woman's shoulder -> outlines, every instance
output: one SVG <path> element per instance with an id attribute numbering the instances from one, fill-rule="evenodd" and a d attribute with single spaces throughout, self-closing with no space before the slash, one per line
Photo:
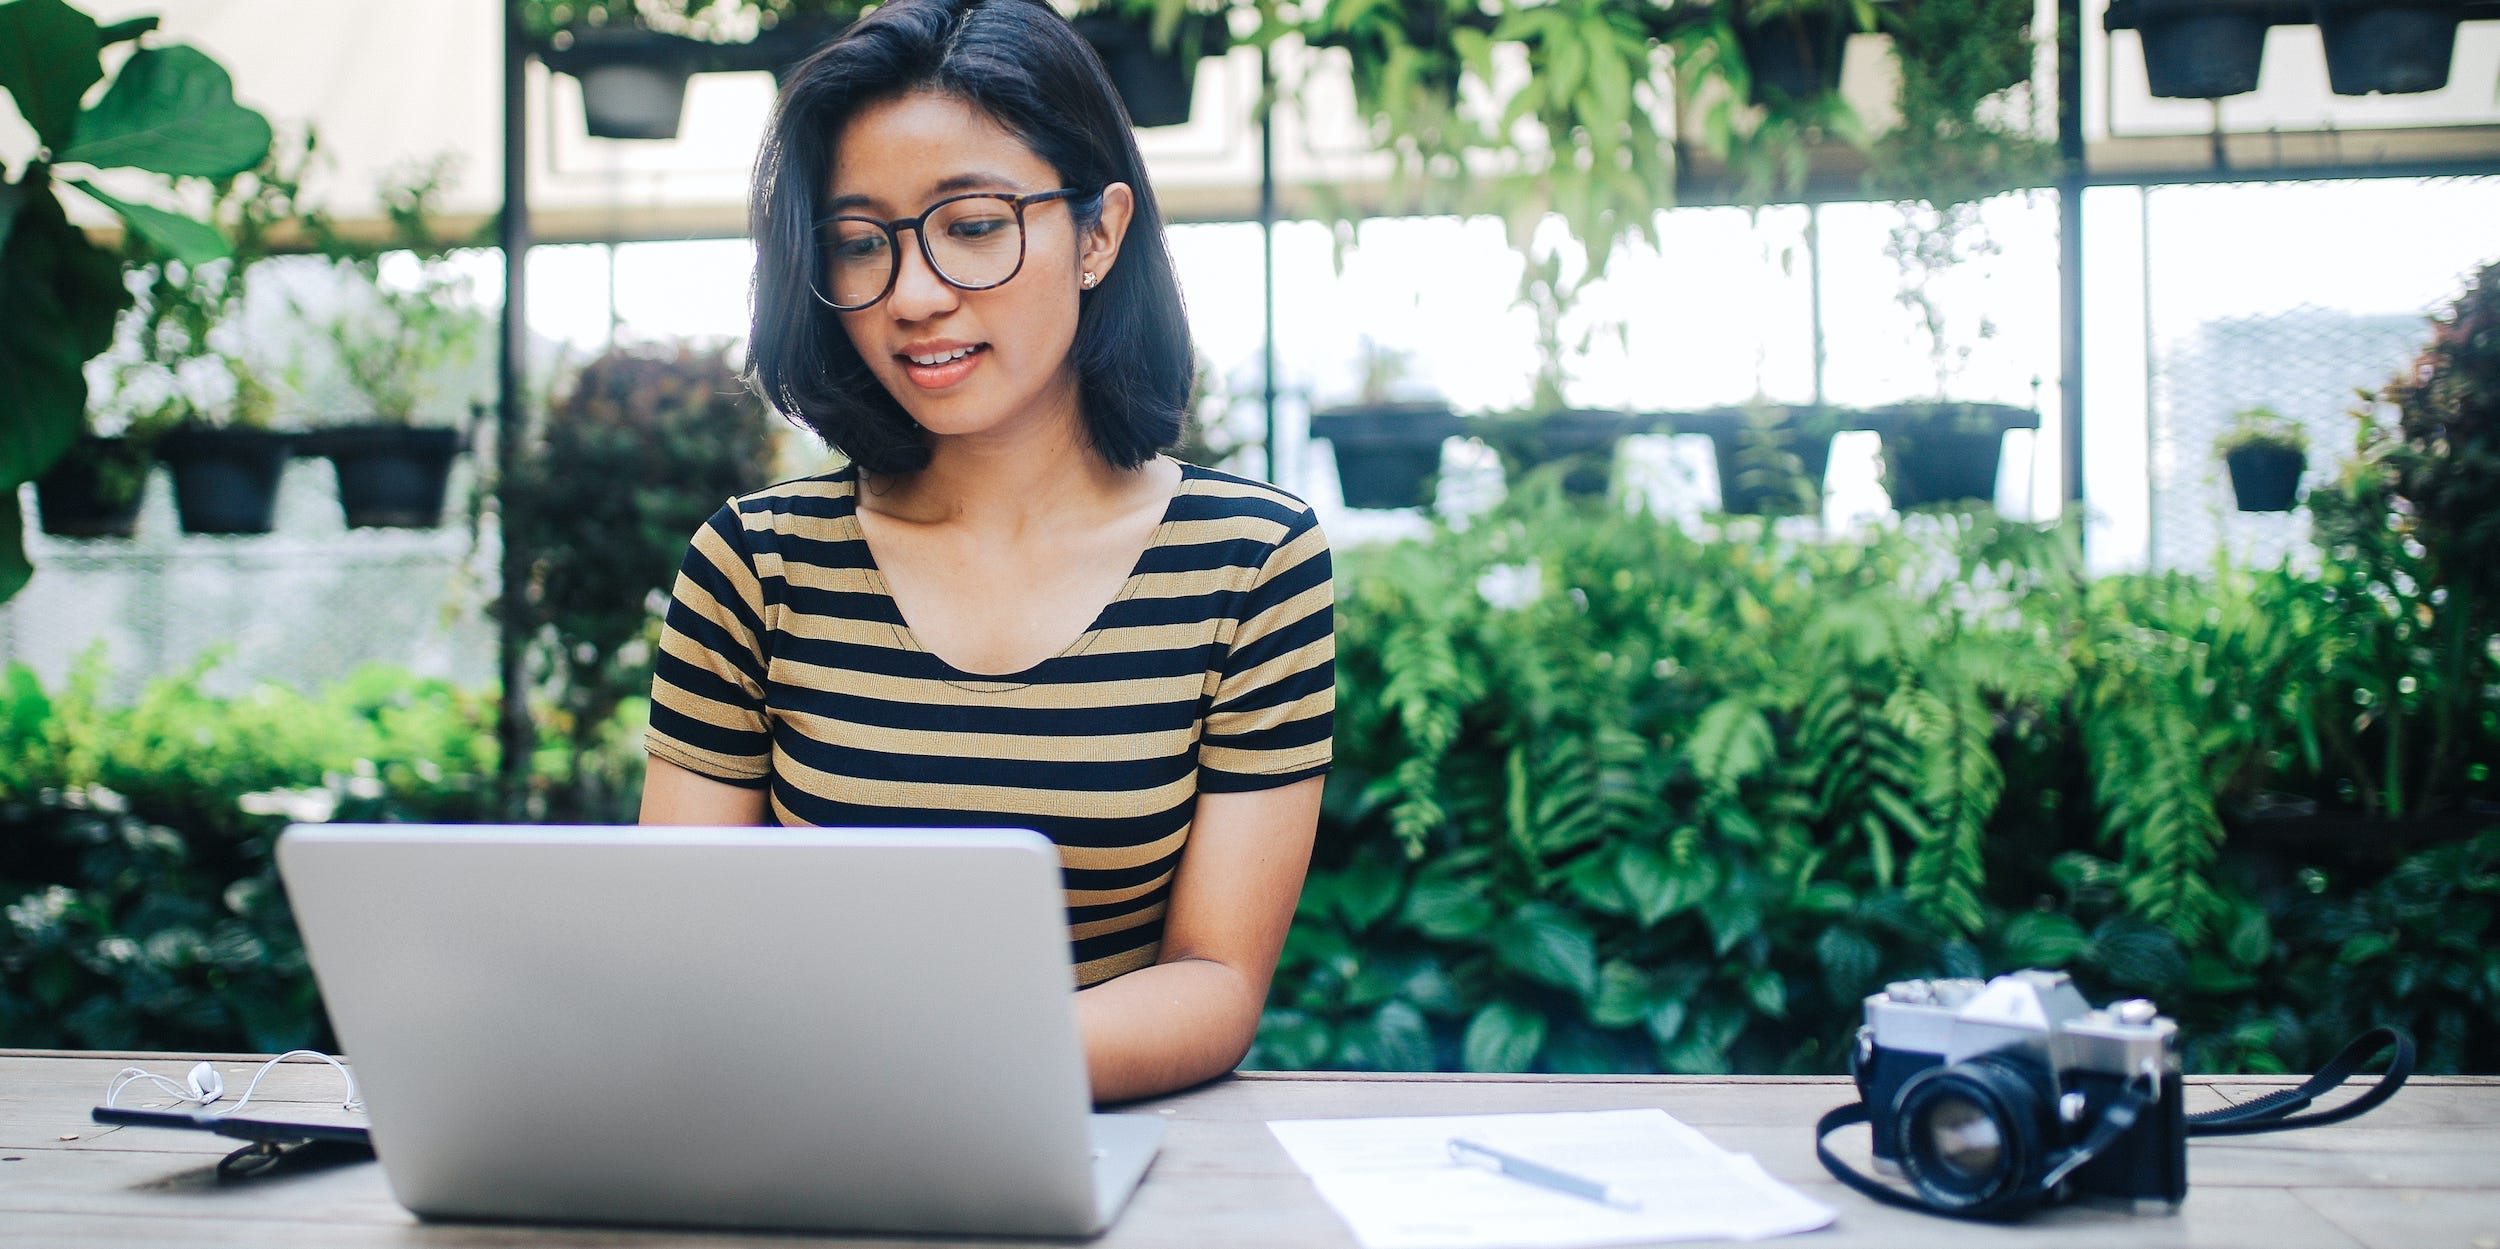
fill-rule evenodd
<path id="1" fill-rule="evenodd" d="M 1316 516 L 1309 504 L 1294 494 L 1268 482 L 1183 461 L 1181 494 L 1176 501 L 1175 519 L 1224 526 L 1244 537 L 1279 542 L 1316 527 Z"/>
<path id="2" fill-rule="evenodd" d="M 857 492 L 857 473 L 854 465 L 847 464 L 824 473 L 781 481 L 730 499 L 724 507 L 737 515 L 748 528 L 755 528 L 759 521 L 769 525 L 780 519 L 828 518 L 849 515 L 854 509 Z"/>

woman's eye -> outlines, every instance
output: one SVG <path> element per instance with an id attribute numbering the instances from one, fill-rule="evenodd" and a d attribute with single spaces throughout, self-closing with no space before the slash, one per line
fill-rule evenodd
<path id="1" fill-rule="evenodd" d="M 886 241 L 882 235 L 866 235 L 860 237 L 836 240 L 832 258 L 839 262 L 853 263 L 874 259 L 885 251 Z"/>
<path id="2" fill-rule="evenodd" d="M 1002 216 L 964 219 L 951 223 L 948 228 L 949 236 L 961 241 L 974 242 L 990 239 L 1012 228 L 1012 219 Z"/>

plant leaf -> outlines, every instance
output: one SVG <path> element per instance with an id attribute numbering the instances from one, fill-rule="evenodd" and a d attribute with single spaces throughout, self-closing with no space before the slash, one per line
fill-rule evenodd
<path id="1" fill-rule="evenodd" d="M 74 141 L 58 153 L 58 161 L 86 163 L 100 168 L 133 167 L 170 175 L 224 178 L 249 170 L 266 157 L 272 142 L 271 126 L 260 113 L 235 103 L 229 74 L 205 54 L 186 45 L 140 49 L 123 64 L 103 98 L 79 116 Z"/>
<path id="2" fill-rule="evenodd" d="M 1467 1070 L 1479 1072 L 1521 1072 L 1529 1069 L 1543 1045 L 1547 1024 L 1542 1014 L 1504 999 L 1487 1005 L 1470 1022 L 1462 1041 L 1462 1062 Z"/>
<path id="3" fill-rule="evenodd" d="M 130 227 L 156 251 L 188 265 L 197 265 L 231 257 L 232 251 L 226 240 L 213 225 L 167 210 L 120 199 L 81 179 L 67 183 L 119 214 Z"/>
<path id="4" fill-rule="evenodd" d="M 1493 950 L 1500 963 L 1534 980 L 1586 996 L 1595 989 L 1597 970 L 1595 939 L 1585 925 L 1560 908 L 1547 903 L 1531 903 L 1499 929 Z"/>
<path id="5" fill-rule="evenodd" d="M 58 152 L 73 140 L 85 91 L 103 78 L 98 25 L 89 17 L 59 0 L 17 0 L 0 5 L 0 88 L 6 89 L 44 147 Z"/>
<path id="6" fill-rule="evenodd" d="M 0 307 L 9 311 L 0 321 L 0 489 L 12 492 L 18 484 L 36 479 L 65 452 L 83 427 L 87 392 L 83 364 L 110 345 L 116 316 L 129 300 L 117 258 L 95 247 L 64 215 L 54 196 L 36 192 L 25 197 L 5 245 L 0 247 Z"/>

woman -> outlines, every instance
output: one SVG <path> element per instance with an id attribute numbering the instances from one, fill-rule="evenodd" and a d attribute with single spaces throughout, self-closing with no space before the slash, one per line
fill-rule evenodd
<path id="1" fill-rule="evenodd" d="M 800 69 L 784 92 L 759 161 L 751 215 L 759 249 L 750 366 L 761 393 L 848 457 L 847 468 L 732 500 L 696 535 L 677 584 L 657 665 L 642 816 L 646 823 L 1033 827 L 1062 847 L 1084 1040 L 1097 1101 L 1156 1095 L 1228 1072 L 1248 1049 L 1307 865 L 1330 748 L 1333 646 L 1328 548 L 1306 505 L 1273 487 L 1172 461 L 1192 369 L 1187 329 L 1159 217 L 1131 131 L 1094 56 L 1063 20 L 1037 0 L 893 0 L 849 29 Z"/>

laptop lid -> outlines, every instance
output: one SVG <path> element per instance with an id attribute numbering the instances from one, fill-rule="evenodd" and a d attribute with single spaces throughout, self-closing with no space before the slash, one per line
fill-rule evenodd
<path id="1" fill-rule="evenodd" d="M 1100 1230 L 1117 1208 L 1097 1199 L 1058 854 L 1044 837 L 1022 830 L 804 830 L 323 825 L 290 828 L 276 854 L 325 1001 L 367 1101 L 376 1151 L 397 1199 L 422 1216 L 919 1232 L 1081 1235 Z"/>

